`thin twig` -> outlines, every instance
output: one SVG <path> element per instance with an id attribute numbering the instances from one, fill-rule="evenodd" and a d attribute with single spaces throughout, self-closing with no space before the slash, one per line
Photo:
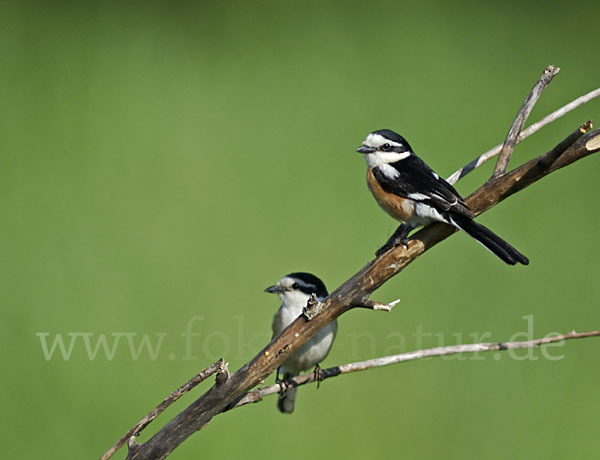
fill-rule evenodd
<path id="1" fill-rule="evenodd" d="M 192 389 L 207 378 L 216 373 L 227 369 L 223 359 L 221 359 L 215 363 L 201 371 L 179 388 L 173 392 L 167 397 L 154 409 L 137 423 L 116 443 L 101 457 L 101 460 L 107 460 L 121 447 L 126 443 L 136 436 L 151 422 L 162 412 L 168 407 L 176 401 L 184 394 Z M 132 439 L 130 444 L 135 444 L 135 439 Z"/>
<path id="2" fill-rule="evenodd" d="M 360 302 L 355 304 L 354 306 L 360 308 L 364 308 L 373 310 L 378 311 L 382 311 L 391 312 L 394 306 L 400 302 L 400 299 L 397 299 L 389 303 L 385 304 L 373 301 L 373 300 L 367 297 Z"/>
<path id="3" fill-rule="evenodd" d="M 545 126 L 551 123 L 578 107 L 600 96 L 600 87 L 576 99 L 551 113 L 542 119 L 534 123 L 520 133 L 516 143 L 519 143 Z M 450 184 L 454 184 L 460 179 L 489 160 L 499 154 L 502 149 L 503 144 L 499 144 L 485 152 L 469 163 L 451 175 L 447 180 Z"/>
<path id="4" fill-rule="evenodd" d="M 419 359 L 455 354 L 488 351 L 501 351 L 522 348 L 530 348 L 566 340 L 600 336 L 600 330 L 580 333 L 573 331 L 569 333 L 527 341 L 513 342 L 499 342 L 454 345 L 420 350 L 368 360 L 360 362 L 351 363 L 322 370 L 319 381 L 340 375 Z M 261 401 L 263 397 L 272 394 L 278 393 L 285 388 L 301 386 L 315 381 L 315 373 L 311 373 L 300 375 L 277 384 L 263 387 L 250 391 L 229 409 L 239 407 L 247 404 Z"/>
<path id="5" fill-rule="evenodd" d="M 563 116 L 569 112 L 599 96 L 600 96 L 600 88 L 598 88 L 576 99 L 553 112 L 537 122 L 531 125 L 523 131 L 519 137 L 520 141 L 529 136 L 548 124 Z"/>
<path id="6" fill-rule="evenodd" d="M 541 77 L 531 90 L 520 109 L 509 131 L 505 140 L 492 176 L 492 178 L 496 178 L 506 173 L 511 156 L 518 141 L 519 135 L 534 106 L 544 90 L 553 78 L 560 70 L 558 67 L 548 66 L 544 71 Z"/>

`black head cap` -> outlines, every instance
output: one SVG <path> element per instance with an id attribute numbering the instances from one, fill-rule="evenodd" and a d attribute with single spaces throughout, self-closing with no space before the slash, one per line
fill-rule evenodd
<path id="1" fill-rule="evenodd" d="M 379 129 L 381 130 L 374 131 L 373 134 L 378 134 L 392 141 L 405 145 L 409 149 L 407 150 L 413 151 L 409 144 L 404 137 L 397 133 L 389 129 Z"/>
<path id="2" fill-rule="evenodd" d="M 312 274 L 304 272 L 296 272 L 285 275 L 290 278 L 294 278 L 299 280 L 305 284 L 300 284 L 298 288 L 308 295 L 315 293 L 317 297 L 324 298 L 328 296 L 328 292 L 324 283 L 319 278 Z"/>

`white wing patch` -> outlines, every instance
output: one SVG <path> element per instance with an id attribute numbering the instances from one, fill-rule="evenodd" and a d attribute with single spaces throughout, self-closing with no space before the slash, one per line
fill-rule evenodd
<path id="1" fill-rule="evenodd" d="M 450 223 L 433 207 L 424 203 L 420 202 L 415 205 L 415 213 L 419 219 L 421 224 L 426 224 L 432 221 L 437 221 L 446 223 Z"/>
<path id="2" fill-rule="evenodd" d="M 399 177 L 399 172 L 392 166 L 386 163 L 379 166 L 379 170 L 388 178 L 393 180 Z"/>
<path id="3" fill-rule="evenodd" d="M 429 197 L 429 196 L 424 194 L 418 193 L 410 193 L 409 195 L 408 193 L 408 198 L 418 201 L 422 201 L 428 199 Z"/>
<path id="4" fill-rule="evenodd" d="M 438 174 L 432 171 L 432 173 L 433 177 L 437 180 L 439 180 L 439 178 Z"/>

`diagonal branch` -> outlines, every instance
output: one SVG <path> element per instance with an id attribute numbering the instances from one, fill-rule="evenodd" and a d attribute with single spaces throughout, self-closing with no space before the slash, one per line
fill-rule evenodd
<path id="1" fill-rule="evenodd" d="M 561 69 L 553 66 L 548 66 L 544 71 L 542 75 L 536 84 L 532 89 L 525 100 L 516 117 L 508 133 L 499 156 L 496 166 L 492 175 L 492 179 L 500 176 L 506 173 L 511 156 L 518 141 L 519 135 L 534 106 L 541 95 L 543 91 L 553 78 Z"/>
<path id="2" fill-rule="evenodd" d="M 262 381 L 278 367 L 295 351 L 327 324 L 349 310 L 362 303 L 364 299 L 390 279 L 399 273 L 423 253 L 452 234 L 454 230 L 445 224 L 433 224 L 417 232 L 407 245 L 398 247 L 373 260 L 325 299 L 319 313 L 310 320 L 302 315 L 265 347 L 250 361 L 229 377 L 224 383 L 214 386 L 168 423 L 149 440 L 129 452 L 128 459 L 164 459 L 189 436 L 203 427 L 216 415 L 222 412 Z M 480 214 L 506 198 L 559 169 L 600 150 L 600 129 L 582 136 L 565 150 L 556 159 L 553 151 L 533 159 L 507 174 L 489 181 L 466 199 L 467 204 L 476 214 Z"/>
<path id="3" fill-rule="evenodd" d="M 121 447 L 130 440 L 130 438 L 136 436 L 161 413 L 168 407 L 180 398 L 184 394 L 192 389 L 207 378 L 216 373 L 222 372 L 226 369 L 226 365 L 222 359 L 219 360 L 197 374 L 191 379 L 179 388 L 174 391 L 155 408 L 137 423 L 116 443 L 101 457 L 101 460 L 107 460 Z"/>
<path id="4" fill-rule="evenodd" d="M 472 353 L 486 351 L 500 351 L 523 348 L 531 348 L 572 339 L 576 339 L 600 336 L 600 330 L 578 333 L 574 331 L 564 334 L 526 341 L 512 342 L 498 342 L 454 345 L 418 350 L 400 354 L 382 357 L 365 361 L 346 364 L 321 370 L 319 381 L 345 374 L 425 358 L 464 353 Z M 262 401 L 263 397 L 280 392 L 283 388 L 296 387 L 316 381 L 315 373 L 311 373 L 300 375 L 285 381 L 280 384 L 275 384 L 259 388 L 248 392 L 233 405 L 230 409 L 236 408 L 248 404 Z"/>
<path id="5" fill-rule="evenodd" d="M 600 88 L 598 88 L 574 100 L 551 113 L 542 119 L 534 123 L 520 133 L 517 140 L 517 144 L 542 128 L 568 113 L 578 107 L 600 96 Z M 451 175 L 447 180 L 452 185 L 472 171 L 500 153 L 504 144 L 499 144 L 480 155 L 475 159 Z"/>

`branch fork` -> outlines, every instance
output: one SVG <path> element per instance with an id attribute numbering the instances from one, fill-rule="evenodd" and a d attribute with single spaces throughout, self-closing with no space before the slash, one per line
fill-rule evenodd
<path id="1" fill-rule="evenodd" d="M 102 456 L 100 460 L 107 460 L 121 447 L 126 443 L 128 444 L 129 456 L 133 456 L 141 445 L 136 442 L 136 438 L 147 425 L 151 423 L 154 419 L 168 407 L 176 401 L 187 392 L 212 375 L 219 372 L 220 369 L 227 368 L 227 364 L 221 359 L 201 371 L 163 400 L 160 404 L 137 423 Z"/>
<path id="2" fill-rule="evenodd" d="M 503 145 L 495 168 L 492 177 L 494 179 L 506 174 L 511 156 L 519 140 L 522 129 L 534 106 L 537 102 L 543 91 L 552 80 L 559 72 L 560 68 L 552 66 L 548 66 L 544 71 L 542 75 L 536 84 L 531 90 L 520 109 L 507 135 Z"/>

